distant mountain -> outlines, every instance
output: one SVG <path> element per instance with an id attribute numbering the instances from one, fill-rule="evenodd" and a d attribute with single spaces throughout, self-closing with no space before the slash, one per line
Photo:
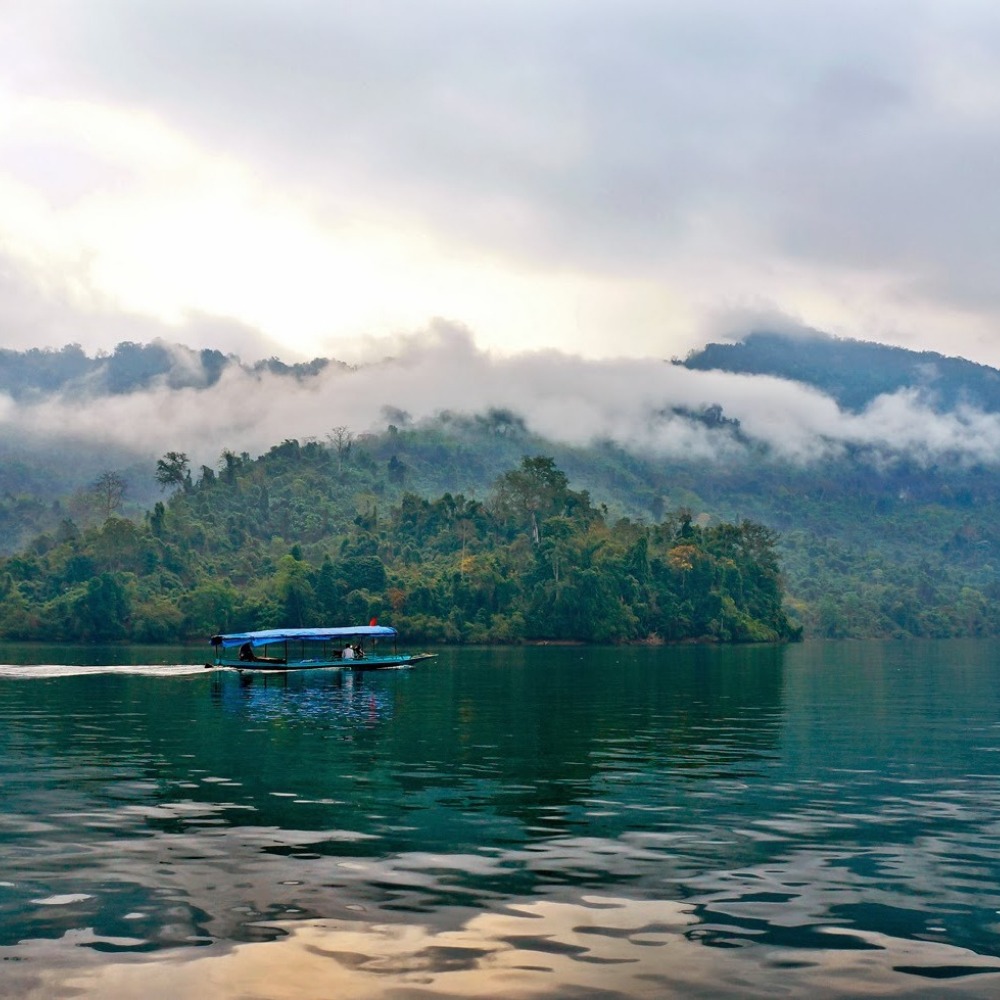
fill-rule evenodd
<path id="1" fill-rule="evenodd" d="M 57 350 L 37 348 L 22 352 L 0 348 L 0 390 L 19 402 L 55 394 L 80 395 L 117 395 L 147 390 L 159 386 L 171 389 L 207 387 L 216 384 L 228 367 L 235 367 L 252 374 L 266 373 L 304 380 L 332 365 L 348 368 L 343 363 L 323 358 L 291 365 L 272 357 L 249 365 L 232 355 L 209 349 L 197 350 L 155 339 L 150 345 L 123 341 L 109 354 L 99 353 L 91 358 L 76 343 Z"/>
<path id="2" fill-rule="evenodd" d="M 749 334 L 739 343 L 711 343 L 675 363 L 689 369 L 773 376 L 815 387 L 834 398 L 842 408 L 859 412 L 878 396 L 906 389 L 918 390 L 933 409 L 943 413 L 965 403 L 987 412 L 1000 412 L 1000 370 L 959 358 L 831 336 L 817 331 L 786 334 L 762 331 Z M 216 384 L 231 367 L 253 375 L 271 374 L 304 382 L 333 366 L 347 371 L 348 364 L 321 356 L 305 363 L 288 364 L 274 357 L 249 364 L 236 356 L 211 349 L 196 350 L 159 339 L 147 344 L 120 342 L 111 353 L 88 354 L 76 343 L 58 349 L 0 350 L 0 390 L 19 403 L 56 394 L 97 396 L 128 394 L 160 387 L 168 389 L 205 388 Z M 712 425 L 725 420 L 721 405 L 699 415 L 677 407 L 674 411 Z"/>
<path id="3" fill-rule="evenodd" d="M 1000 371 L 961 358 L 848 339 L 841 339 L 819 332 L 788 334 L 756 332 L 733 344 L 710 343 L 678 363 L 692 370 L 720 370 L 735 373 L 774 376 L 814 386 L 832 397 L 845 409 L 860 411 L 879 395 L 894 393 L 902 389 L 918 389 L 936 411 L 945 412 L 965 403 L 987 412 L 1000 412 Z"/>

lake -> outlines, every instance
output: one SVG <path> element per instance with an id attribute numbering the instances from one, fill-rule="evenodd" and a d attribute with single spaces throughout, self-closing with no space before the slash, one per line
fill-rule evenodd
<path id="1" fill-rule="evenodd" d="M 950 641 L 717 649 L 708 647 L 449 649 L 411 669 L 371 672 L 309 671 L 280 677 L 203 669 L 203 650 L 0 646 L 0 789 L 0 995 L 5 997 L 196 998 L 429 998 L 920 997 L 1000 996 L 1000 644 Z"/>

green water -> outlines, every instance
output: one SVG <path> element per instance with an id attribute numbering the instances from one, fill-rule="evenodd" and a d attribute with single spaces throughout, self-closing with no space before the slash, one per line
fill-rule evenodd
<path id="1" fill-rule="evenodd" d="M 988 643 L 823 644 L 722 650 L 705 648 L 441 650 L 437 659 L 411 669 L 362 673 L 313 671 L 278 677 L 203 670 L 203 651 L 0 647 L 0 747 L 0 951 L 11 994 L 68 943 L 92 965 L 254 942 L 271 949 L 295 927 L 319 920 L 415 926 L 437 933 L 542 902 L 582 912 L 604 899 L 644 917 L 625 931 L 599 930 L 626 970 L 614 981 L 618 996 L 667 996 L 683 966 L 702 963 L 703 995 L 732 995 L 713 970 L 738 968 L 739 992 L 768 991 L 776 967 L 789 983 L 815 969 L 814 995 L 862 995 L 869 973 L 898 995 L 938 995 L 941 988 L 996 991 L 1000 966 L 1000 646 Z M 569 956 L 577 992 L 604 970 L 586 939 L 552 930 L 502 936 L 506 950 Z M 562 966 L 535 960 L 524 965 L 553 996 L 570 994 Z M 829 978 L 828 961 L 856 951 L 851 984 Z M 665 934 L 659 953 L 636 934 Z M 866 972 L 871 952 L 893 957 Z"/>

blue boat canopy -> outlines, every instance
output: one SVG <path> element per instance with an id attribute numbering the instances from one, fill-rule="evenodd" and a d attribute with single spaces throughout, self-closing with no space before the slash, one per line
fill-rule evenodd
<path id="1" fill-rule="evenodd" d="M 210 641 L 212 645 L 227 648 L 237 647 L 249 642 L 254 645 L 264 645 L 292 640 L 307 640 L 318 641 L 354 638 L 396 638 L 397 630 L 390 626 L 368 625 L 326 628 L 277 629 L 218 635 L 213 636 Z"/>

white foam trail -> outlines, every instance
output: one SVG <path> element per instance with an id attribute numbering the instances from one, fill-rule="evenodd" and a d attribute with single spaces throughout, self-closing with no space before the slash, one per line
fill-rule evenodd
<path id="1" fill-rule="evenodd" d="M 46 679 L 90 675 L 136 675 L 169 677 L 186 676 L 205 673 L 204 664 L 146 665 L 73 665 L 51 664 L 24 665 L 0 664 L 0 679 Z"/>

